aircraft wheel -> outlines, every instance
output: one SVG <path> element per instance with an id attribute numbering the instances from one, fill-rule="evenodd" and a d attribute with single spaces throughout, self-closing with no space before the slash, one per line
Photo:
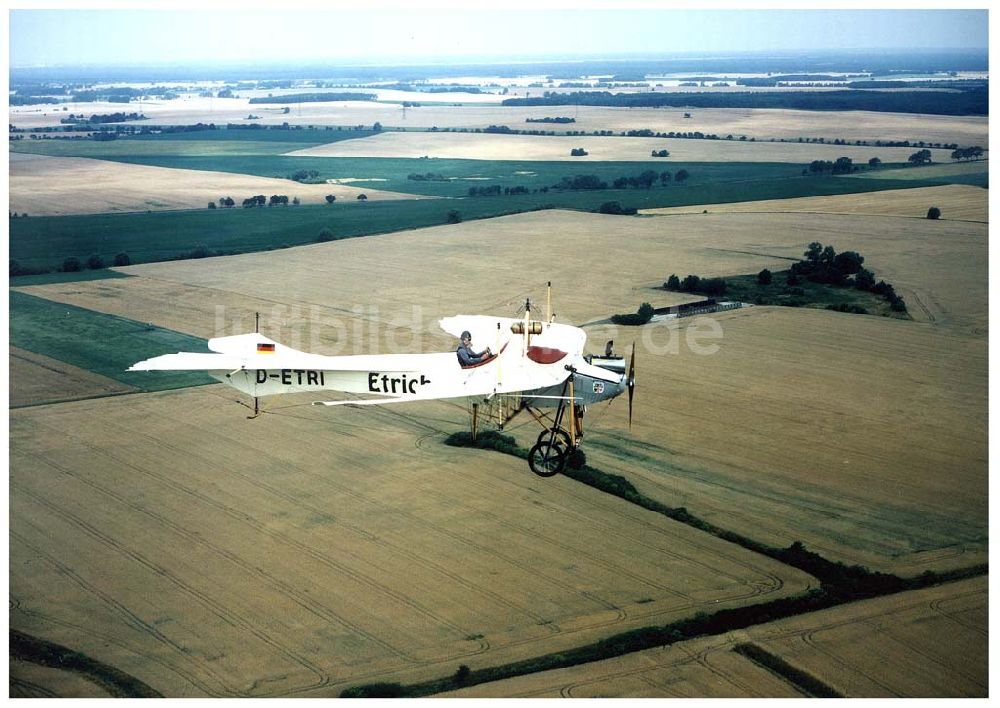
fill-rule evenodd
<path id="1" fill-rule="evenodd" d="M 531 448 L 528 458 L 529 466 L 534 473 L 543 477 L 549 477 L 559 473 L 565 468 L 567 458 L 566 451 L 559 443 L 551 443 L 547 441 L 541 441 Z"/>
<path id="2" fill-rule="evenodd" d="M 557 428 L 556 433 L 555 442 L 562 445 L 566 449 L 568 450 L 572 448 L 569 433 L 561 428 Z M 552 432 L 551 430 L 542 430 L 537 438 L 536 443 L 548 442 L 551 440 Z"/>

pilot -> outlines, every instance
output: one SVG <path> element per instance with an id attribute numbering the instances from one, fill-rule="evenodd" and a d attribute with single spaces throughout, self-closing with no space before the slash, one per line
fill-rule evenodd
<path id="1" fill-rule="evenodd" d="M 492 356 L 491 350 L 487 347 L 484 351 L 477 353 L 473 351 L 472 346 L 471 335 L 469 331 L 463 331 L 461 334 L 461 343 L 457 349 L 457 354 L 459 362 L 463 367 L 471 366 L 479 363 Z"/>

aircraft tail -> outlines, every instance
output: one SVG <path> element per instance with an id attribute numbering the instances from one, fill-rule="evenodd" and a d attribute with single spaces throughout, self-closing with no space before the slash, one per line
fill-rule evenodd
<path id="1" fill-rule="evenodd" d="M 213 353 L 201 353 L 181 352 L 163 355 L 138 362 L 129 367 L 128 371 L 182 370 L 225 371 L 265 369 L 308 368 L 315 364 L 316 355 L 311 355 L 281 344 L 259 333 L 249 333 L 209 339 L 208 347 Z"/>

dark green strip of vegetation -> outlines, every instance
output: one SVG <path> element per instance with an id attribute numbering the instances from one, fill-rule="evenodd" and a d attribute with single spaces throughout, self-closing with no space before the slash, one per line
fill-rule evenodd
<path id="1" fill-rule="evenodd" d="M 869 111 L 934 114 L 939 115 L 988 115 L 988 91 L 980 87 L 966 91 L 951 92 L 922 90 L 902 92 L 837 90 L 818 92 L 797 91 L 701 93 L 625 93 L 593 92 L 553 93 L 539 97 L 505 99 L 501 105 L 514 106 L 541 106 L 576 105 L 638 107 L 755 108 L 843 111 Z"/>
<path id="2" fill-rule="evenodd" d="M 9 281 L 9 287 L 14 288 L 57 283 L 78 282 L 108 279 L 127 278 L 132 276 L 120 272 L 107 269 L 99 269 L 95 270 L 82 270 L 71 272 L 56 272 L 28 275 L 10 276 Z"/>
<path id="3" fill-rule="evenodd" d="M 411 697 L 428 696 L 469 686 L 606 659 L 699 637 L 716 635 L 832 607 L 861 599 L 896 593 L 987 574 L 988 566 L 984 565 L 943 573 L 928 571 L 917 577 L 907 579 L 829 561 L 807 550 L 797 541 L 786 549 L 774 548 L 720 528 L 693 516 L 682 507 L 674 509 L 642 495 L 623 476 L 607 474 L 584 464 L 578 470 L 568 466 L 564 474 L 572 478 L 666 516 L 796 567 L 820 579 L 822 587 L 812 589 L 801 595 L 708 614 L 702 612 L 666 625 L 641 628 L 618 634 L 585 646 L 498 666 L 473 671 L 463 664 L 450 676 L 417 684 L 379 683 L 356 686 L 343 690 L 341 697 Z M 492 449 L 523 458 L 528 454 L 511 437 L 491 431 L 480 435 L 474 443 L 467 432 L 455 433 L 444 441 L 448 445 Z"/>
<path id="4" fill-rule="evenodd" d="M 93 372 L 145 391 L 166 390 L 217 382 L 203 372 L 126 372 L 127 368 L 138 361 L 162 354 L 180 351 L 208 352 L 206 340 L 148 324 L 52 301 L 15 291 L 9 291 L 10 345 L 52 358 Z"/>
<path id="5" fill-rule="evenodd" d="M 844 698 L 845 696 L 810 674 L 791 665 L 779 657 L 752 643 L 743 643 L 735 646 L 732 650 L 792 684 L 795 688 L 809 697 L 828 698 Z"/>
<path id="6" fill-rule="evenodd" d="M 62 646 L 27 634 L 14 629 L 10 629 L 9 651 L 12 658 L 45 666 L 64 670 L 79 674 L 103 687 L 114 697 L 129 698 L 162 698 L 162 694 L 140 680 L 116 668 L 93 659 L 81 653 Z"/>
<path id="7" fill-rule="evenodd" d="M 299 93 L 284 95 L 250 98 L 249 104 L 283 104 L 287 105 L 308 102 L 355 101 L 374 101 L 377 96 L 376 94 L 357 92 L 327 92 L 323 93 Z"/>

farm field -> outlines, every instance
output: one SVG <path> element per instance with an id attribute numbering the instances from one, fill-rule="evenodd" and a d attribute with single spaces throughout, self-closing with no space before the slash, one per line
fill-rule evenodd
<path id="1" fill-rule="evenodd" d="M 9 204 L 9 692 L 12 697 L 104 697 L 148 691 L 170 697 L 338 697 L 347 689 L 460 697 L 986 697 L 989 683 L 989 161 L 953 161 L 953 147 L 989 146 L 989 117 L 815 110 L 668 107 L 501 106 L 502 99 L 576 91 L 541 76 L 441 78 L 444 66 L 412 65 L 391 85 L 384 66 L 358 66 L 345 81 L 378 101 L 299 102 L 285 77 L 164 83 L 147 73 L 137 87 L 180 92 L 180 98 L 10 107 Z M 201 372 L 127 372 L 137 360 L 178 351 L 207 351 L 206 339 L 254 330 L 294 348 L 326 355 L 453 351 L 457 342 L 437 322 L 455 314 L 521 315 L 527 298 L 539 319 L 545 311 L 548 281 L 556 321 L 584 327 L 590 352 L 636 353 L 636 397 L 590 407 L 584 422 L 586 466 L 541 479 L 517 456 L 444 442 L 471 425 L 465 400 L 326 408 L 311 393 L 260 398 L 260 406 Z M 727 277 L 786 271 L 815 242 L 864 255 L 864 267 L 894 286 L 909 310 L 896 319 L 818 309 L 842 295 L 789 293 L 810 307 L 754 306 L 630 327 L 612 325 L 611 316 L 704 299 L 662 287 L 669 276 Z M 886 69 L 885 81 L 946 81 L 926 96 L 886 95 L 875 108 L 984 111 L 988 72 L 934 72 L 927 56 L 913 55 L 928 75 Z M 62 118 L 126 111 L 144 114 L 126 128 L 165 127 L 145 134 L 55 140 Z M 11 95 L 69 96 L 75 85 L 26 68 Z M 524 411 L 501 430 L 526 451 L 540 427 Z M 859 168 L 853 175 L 810 174 L 810 162 L 847 156 Z M 712 86 L 701 77 L 692 92 L 825 91 L 829 88 Z M 426 77 L 495 91 L 403 92 Z M 644 73 L 612 63 L 580 81 L 643 79 Z M 240 208 L 256 193 L 300 200 L 286 208 Z M 94 256 L 133 265 L 71 272 Z M 672 91 L 691 74 L 623 92 Z M 631 129 L 721 139 L 627 137 Z M 910 168 L 907 157 L 926 146 L 934 164 Z M 70 650 L 54 669 L 31 651 L 58 651 Z M 491 126 L 553 135 L 482 132 Z M 208 209 L 226 195 L 237 207 Z M 809 72 L 827 71 L 811 54 Z M 225 88 L 240 98 L 208 97 Z"/>
<path id="2" fill-rule="evenodd" d="M 897 188 L 902 184 L 895 180 L 854 180 L 831 176 L 802 177 L 794 165 L 761 164 L 759 171 L 722 163 L 687 165 L 695 171 L 685 185 L 634 189 L 575 190 L 548 189 L 549 185 L 567 176 L 561 162 L 487 162 L 458 160 L 432 166 L 454 173 L 443 181 L 410 181 L 404 176 L 420 161 L 339 157 L 337 175 L 364 175 L 365 181 L 345 177 L 342 181 L 353 186 L 374 183 L 397 190 L 458 197 L 454 199 L 339 200 L 334 204 L 255 209 L 207 209 L 19 218 L 10 220 L 10 256 L 21 266 L 31 268 L 59 268 L 68 256 L 85 263 L 96 253 L 108 264 L 124 251 L 134 263 L 279 249 L 317 242 L 325 229 L 327 239 L 344 239 L 448 223 L 454 213 L 464 222 L 535 210 L 559 208 L 592 211 L 611 201 L 635 209 L 681 205 L 851 193 Z M 646 163 L 589 163 L 602 181 L 638 174 Z M 531 185 L 541 186 L 537 193 L 468 197 L 469 184 L 485 184 L 495 187 Z M 275 157 L 264 157 L 256 169 L 263 171 Z M 207 170 L 218 164 L 218 158 L 210 158 Z M 325 158 L 286 158 L 324 162 Z M 935 183 L 909 182 L 910 187 Z M 345 166 L 344 161 L 359 163 Z"/>
<path id="3" fill-rule="evenodd" d="M 720 204 L 705 204 L 677 207 L 645 209 L 641 213 L 651 215 L 696 214 L 708 209 L 713 213 L 790 212 L 840 214 L 866 214 L 874 216 L 887 216 L 925 218 L 929 206 L 938 206 L 942 211 L 942 219 L 971 221 L 988 223 L 988 192 L 980 187 L 961 185 L 946 185 L 924 188 L 904 188 L 873 193 L 724 203 Z M 894 171 L 890 174 L 902 173 L 906 171 Z"/>
<path id="4" fill-rule="evenodd" d="M 467 420 L 465 407 L 444 403 L 423 405 L 407 414 L 381 410 L 336 419 L 306 403 L 274 410 L 252 422 L 227 389 L 209 387 L 11 410 L 11 625 L 116 667 L 168 696 L 335 696 L 347 685 L 373 679 L 415 681 L 453 672 L 459 664 L 491 665 L 570 647 L 627 628 L 674 620 L 695 612 L 801 593 L 816 582 L 803 573 L 564 478 L 544 483 L 506 456 L 445 447 L 440 440 Z"/>
<path id="5" fill-rule="evenodd" d="M 21 406 L 133 392 L 138 389 L 46 356 L 11 346 L 9 353 L 9 403 L 12 408 Z"/>
<path id="6" fill-rule="evenodd" d="M 705 214 L 634 218 L 563 212 L 543 212 L 240 257 L 126 267 L 132 278 L 35 286 L 23 290 L 46 298 L 143 320 L 203 338 L 248 330 L 253 310 L 262 311 L 265 333 L 291 345 L 327 354 L 451 349 L 452 341 L 436 330 L 436 319 L 461 311 L 511 313 L 529 292 L 535 303 L 545 302 L 541 278 L 523 271 L 522 262 L 549 262 L 543 278 L 553 282 L 559 321 L 588 323 L 592 350 L 608 339 L 638 342 L 642 379 L 637 420 L 630 435 L 624 431 L 624 405 L 598 411 L 587 453 L 597 467 L 632 478 L 646 495 L 686 507 L 720 525 L 780 546 L 799 540 L 835 559 L 906 573 L 972 564 L 985 553 L 986 376 L 985 224 L 832 214 L 821 219 L 811 214 Z M 812 239 L 861 252 L 878 277 L 886 277 L 904 295 L 918 321 L 908 322 L 819 311 L 753 308 L 718 316 L 718 353 L 701 357 L 685 345 L 688 330 L 711 332 L 710 324 L 696 319 L 678 326 L 614 329 L 599 323 L 615 312 L 632 312 L 643 300 L 662 307 L 690 297 L 657 289 L 670 271 L 715 276 L 781 267 L 801 255 Z M 608 263 L 631 260 L 632 276 L 624 282 L 616 269 L 596 268 L 588 274 L 588 288 L 574 288 L 582 262 L 578 256 L 552 260 L 551 252 L 571 253 L 579 241 Z M 363 283 L 374 272 L 380 273 L 380 288 L 370 293 Z M 457 305 L 454 293 L 457 272 L 466 288 Z M 968 276 L 964 287 L 953 284 L 954 271 Z"/>
<path id="7" fill-rule="evenodd" d="M 611 161 L 649 161 L 653 150 L 669 149 L 670 157 L 661 161 L 666 170 L 673 161 L 693 162 L 790 163 L 808 165 L 811 161 L 820 159 L 833 161 L 845 155 L 858 163 L 865 163 L 874 156 L 885 162 L 905 163 L 914 151 L 913 147 L 881 147 L 774 142 L 622 137 L 506 135 L 501 134 L 384 132 L 375 136 L 338 142 L 323 146 L 304 148 L 288 154 L 297 157 L 386 157 L 501 160 L 516 154 L 521 160 L 598 162 Z M 951 150 L 932 149 L 933 160 L 940 161 L 950 160 Z M 573 157 L 570 150 L 581 147 L 589 153 L 585 156 Z"/>
<path id="8" fill-rule="evenodd" d="M 988 118 L 981 116 L 947 116 L 857 111 L 812 111 L 777 109 L 705 108 L 626 108 L 583 106 L 499 106 L 500 96 L 488 94 L 468 94 L 445 105 L 426 105 L 402 110 L 402 100 L 428 103 L 433 95 L 417 94 L 408 97 L 394 96 L 401 103 L 348 102 L 288 104 L 293 110 L 283 115 L 281 105 L 251 105 L 248 98 L 232 99 L 186 97 L 175 101 L 143 101 L 142 112 L 153 125 L 206 123 L 235 124 L 347 126 L 381 124 L 388 128 L 414 129 L 485 128 L 491 125 L 506 125 L 513 129 L 569 129 L 587 132 L 610 130 L 617 132 L 645 129 L 667 133 L 672 132 L 743 136 L 759 140 L 823 138 L 827 141 L 901 141 L 988 146 Z M 121 104 L 67 104 L 67 112 L 48 106 L 16 106 L 9 109 L 9 122 L 20 128 L 56 126 L 67 113 L 101 114 L 121 111 Z M 564 127 L 525 122 L 548 116 L 573 116 L 575 122 Z M 260 118 L 246 120 L 251 113 Z"/>
<path id="9" fill-rule="evenodd" d="M 847 698 L 987 697 L 988 691 L 987 580 L 979 578 L 945 586 L 864 602 L 713 637 L 686 641 L 662 649 L 650 650 L 594 664 L 546 672 L 440 694 L 449 697 L 563 698 L 622 697 L 722 698 L 771 697 L 801 698 L 805 695 L 797 685 L 735 652 L 733 647 L 750 643 L 761 648 Z"/>
<path id="10" fill-rule="evenodd" d="M 33 216 L 188 209 L 205 209 L 208 203 L 229 195 L 238 201 L 255 194 L 280 194 L 300 199 L 303 204 L 324 204 L 326 195 L 353 200 L 362 192 L 371 200 L 419 198 L 413 195 L 382 191 L 376 188 L 323 184 L 310 185 L 288 180 L 196 170 L 171 169 L 80 158 L 63 158 L 13 153 L 10 157 L 9 208 L 13 211 Z"/>

